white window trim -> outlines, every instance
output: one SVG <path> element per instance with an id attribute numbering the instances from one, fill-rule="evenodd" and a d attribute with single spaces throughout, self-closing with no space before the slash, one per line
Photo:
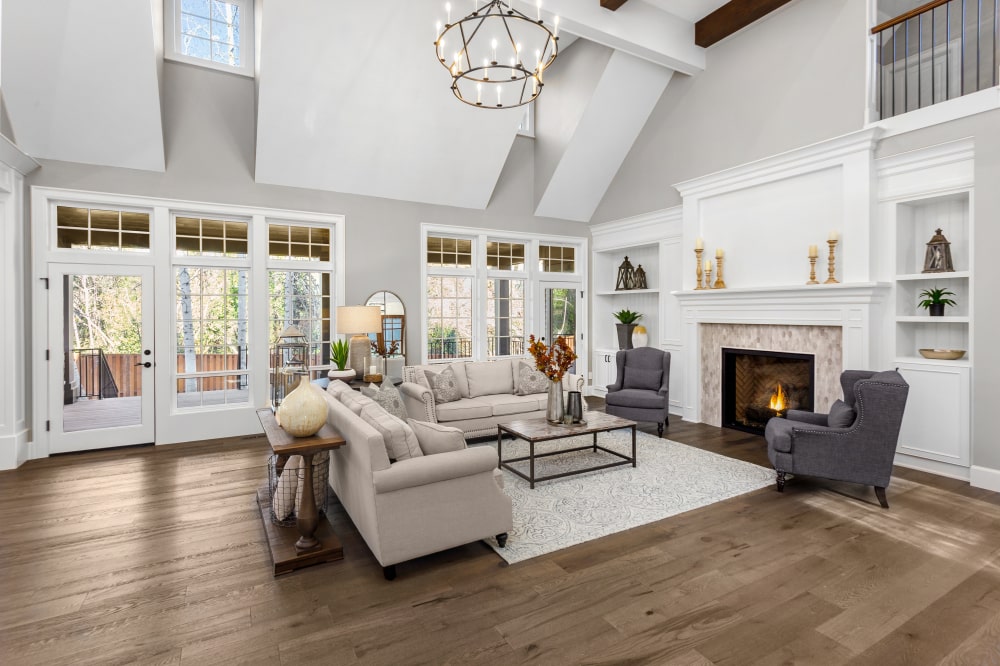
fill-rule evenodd
<path id="1" fill-rule="evenodd" d="M 33 186 L 31 190 L 31 226 L 39 232 L 32 235 L 32 297 L 37 304 L 47 304 L 46 280 L 50 263 L 72 263 L 74 259 L 88 263 L 98 258 L 106 264 L 151 265 L 154 269 L 154 340 L 173 342 L 154 348 L 158 354 L 163 348 L 176 355 L 176 333 L 173 271 L 175 258 L 173 214 L 197 211 L 199 216 L 225 219 L 250 220 L 250 266 L 267 267 L 267 219 L 331 227 L 333 290 L 331 296 L 331 308 L 335 318 L 336 306 L 346 304 L 346 219 L 343 215 L 251 207 Z M 155 380 L 156 444 L 247 435 L 260 432 L 255 410 L 269 405 L 270 394 L 266 382 L 269 353 L 267 344 L 255 345 L 251 352 L 248 369 L 254 376 L 249 403 L 178 410 L 172 393 L 177 379 L 175 365 L 164 372 L 160 363 Z M 66 205 L 150 212 L 151 252 L 114 256 L 119 253 L 64 249 L 55 250 L 55 205 Z M 46 381 L 36 381 L 32 386 L 33 412 L 32 421 L 33 437 L 28 457 L 37 458 L 49 456 L 49 442 L 45 429 L 48 412 L 48 386 Z M 250 270 L 250 331 L 254 340 L 269 340 L 269 319 L 255 314 L 267 311 L 267 270 Z M 35 339 L 48 339 L 48 307 L 37 305 L 32 314 L 32 333 Z M 46 345 L 34 345 L 30 361 L 33 377 L 47 377 Z M 221 261 L 233 258 L 210 257 Z"/>
<path id="2" fill-rule="evenodd" d="M 186 55 L 181 50 L 181 0 L 164 0 L 163 8 L 164 16 L 164 59 L 191 64 L 248 77 L 254 77 L 255 59 L 255 36 L 257 27 L 254 17 L 254 0 L 226 0 L 226 2 L 239 5 L 242 15 L 240 29 L 240 44 L 241 64 L 238 68 L 208 59 L 204 59 Z"/>
<path id="3" fill-rule="evenodd" d="M 587 372 L 589 320 L 584 296 L 588 280 L 588 239 L 580 237 L 518 233 L 502 230 L 459 227 L 422 223 L 420 237 L 421 265 L 420 330 L 420 364 L 447 363 L 453 360 L 427 360 L 427 311 L 426 284 L 429 275 L 460 275 L 473 277 L 473 320 L 474 324 L 473 353 L 472 361 L 487 361 L 486 320 L 487 279 L 491 277 L 506 277 L 525 280 L 525 328 L 526 336 L 542 325 L 538 321 L 537 292 L 550 282 L 578 283 L 583 307 L 577 318 L 581 345 L 578 361 L 578 374 Z M 473 239 L 473 269 L 439 269 L 426 266 L 428 236 Z M 517 242 L 526 245 L 526 270 L 517 272 L 486 270 L 486 245 L 488 241 Z M 552 273 L 540 271 L 537 263 L 540 244 L 548 244 L 575 247 L 577 256 L 574 273 Z M 515 356 L 499 358 L 521 358 Z"/>

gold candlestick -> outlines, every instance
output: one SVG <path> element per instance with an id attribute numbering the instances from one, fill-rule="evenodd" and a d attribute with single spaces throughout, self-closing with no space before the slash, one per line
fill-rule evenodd
<path id="1" fill-rule="evenodd" d="M 836 284 L 840 282 L 835 277 L 835 248 L 838 243 L 837 239 L 827 240 L 829 246 L 828 269 L 829 278 L 823 284 Z"/>
<path id="2" fill-rule="evenodd" d="M 712 274 L 713 270 L 711 264 L 709 263 L 705 272 L 705 285 L 704 289 L 712 289 Z"/>
<path id="3" fill-rule="evenodd" d="M 716 270 L 717 274 L 717 278 L 713 286 L 714 289 L 722 289 L 727 288 L 723 278 L 723 267 L 724 261 L 723 257 L 720 256 L 716 258 L 717 269 Z"/>
<path id="4" fill-rule="evenodd" d="M 820 284 L 816 279 L 815 268 L 817 260 L 817 257 L 811 256 L 809 257 L 810 265 L 810 273 L 808 282 L 805 284 Z"/>
<path id="5" fill-rule="evenodd" d="M 696 285 L 695 290 L 701 290 L 704 288 L 702 285 L 703 276 L 702 261 L 701 257 L 703 253 L 703 249 L 696 249 L 694 251 L 696 255 Z"/>

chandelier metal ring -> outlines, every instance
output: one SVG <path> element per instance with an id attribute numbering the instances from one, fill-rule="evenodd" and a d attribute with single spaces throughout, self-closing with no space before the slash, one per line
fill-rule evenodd
<path id="1" fill-rule="evenodd" d="M 438 60 L 449 72 L 452 78 L 451 90 L 459 100 L 472 106 L 497 109 L 522 106 L 536 99 L 544 86 L 544 72 L 558 56 L 558 16 L 551 31 L 541 17 L 541 3 L 538 4 L 538 17 L 533 19 L 502 0 L 491 0 L 468 15 L 454 22 L 450 18 L 451 4 L 446 5 L 449 16 L 442 29 L 439 22 L 434 46 Z M 452 43 L 456 46 L 449 61 L 449 47 Z M 524 62 L 533 58 L 534 68 Z"/>

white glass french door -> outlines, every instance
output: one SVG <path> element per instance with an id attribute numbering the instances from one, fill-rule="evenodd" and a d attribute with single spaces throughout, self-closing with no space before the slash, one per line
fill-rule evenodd
<path id="1" fill-rule="evenodd" d="M 539 321 L 544 322 L 543 331 L 547 344 L 551 344 L 558 338 L 563 338 L 579 357 L 569 371 L 578 374 L 585 352 L 581 346 L 582 316 L 578 321 L 578 316 L 582 314 L 580 306 L 581 294 L 578 283 L 543 282 L 540 286 L 541 292 L 540 304 L 541 310 Z"/>
<path id="2" fill-rule="evenodd" d="M 154 418 L 153 267 L 53 263 L 49 265 L 48 398 L 48 419 L 50 453 L 60 453 L 154 442 Z"/>

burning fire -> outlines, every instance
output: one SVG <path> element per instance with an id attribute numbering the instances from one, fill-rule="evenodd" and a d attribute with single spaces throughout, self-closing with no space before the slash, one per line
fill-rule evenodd
<path id="1" fill-rule="evenodd" d="M 779 414 L 785 410 L 787 402 L 785 393 L 783 387 L 779 381 L 776 391 L 772 395 L 770 401 L 770 408 Z"/>

